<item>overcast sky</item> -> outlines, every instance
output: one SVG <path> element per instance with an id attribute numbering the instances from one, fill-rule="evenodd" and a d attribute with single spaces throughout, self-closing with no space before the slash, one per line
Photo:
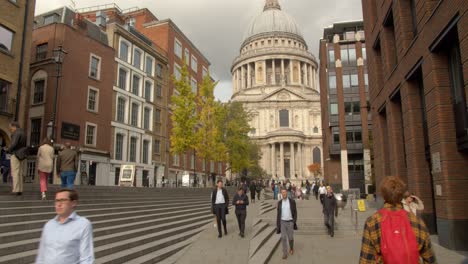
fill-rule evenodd
<path id="1" fill-rule="evenodd" d="M 215 91 L 216 97 L 223 101 L 227 101 L 231 98 L 232 89 L 230 68 L 233 60 L 239 55 L 239 50 L 242 43 L 244 34 L 252 19 L 262 12 L 266 0 L 107 0 L 100 1 L 92 0 L 36 0 L 36 15 L 64 5 L 71 6 L 74 1 L 76 8 L 95 6 L 97 2 L 102 4 L 115 3 L 122 9 L 136 7 L 149 9 L 160 19 L 171 18 L 185 34 L 204 54 L 211 62 L 211 74 L 219 83 Z M 279 0 L 283 10 L 296 19 L 311 52 L 318 58 L 319 40 L 323 33 L 323 28 L 339 21 L 360 20 L 362 16 L 361 0 Z"/>

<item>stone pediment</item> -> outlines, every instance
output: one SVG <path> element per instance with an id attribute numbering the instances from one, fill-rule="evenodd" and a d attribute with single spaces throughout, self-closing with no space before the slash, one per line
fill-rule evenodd
<path id="1" fill-rule="evenodd" d="M 292 101 L 305 100 L 309 100 L 304 96 L 302 95 L 289 90 L 285 88 L 280 88 L 282 89 L 277 90 L 272 93 L 266 95 L 260 100 L 265 101 Z"/>

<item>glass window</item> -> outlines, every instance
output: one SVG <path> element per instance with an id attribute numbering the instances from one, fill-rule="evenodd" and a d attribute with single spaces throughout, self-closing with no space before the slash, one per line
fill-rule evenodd
<path id="1" fill-rule="evenodd" d="M 152 89 L 153 85 L 152 84 L 150 81 L 145 81 L 145 88 L 144 97 L 147 101 L 151 101 L 151 97 Z"/>
<path id="2" fill-rule="evenodd" d="M 192 78 L 191 80 L 191 84 L 192 92 L 196 94 L 198 89 L 197 87 L 197 83 L 196 79 Z"/>
<path id="3" fill-rule="evenodd" d="M 127 62 L 128 60 L 128 54 L 129 46 L 126 42 L 122 41 L 120 42 L 119 57 L 120 59 Z"/>
<path id="4" fill-rule="evenodd" d="M 0 49 L 5 50 L 3 51 L 11 52 L 12 45 L 14 34 L 14 32 L 0 25 Z"/>
<path id="5" fill-rule="evenodd" d="M 0 111 L 6 113 L 8 112 L 9 114 L 11 111 L 9 105 L 9 100 L 10 102 L 9 96 L 9 92 L 11 85 L 12 84 L 4 80 L 0 79 Z"/>
<path id="6" fill-rule="evenodd" d="M 99 73 L 100 63 L 100 59 L 94 56 L 91 56 L 90 67 L 90 71 L 89 76 L 95 79 L 99 79 Z"/>
<path id="7" fill-rule="evenodd" d="M 328 82 L 329 86 L 329 89 L 336 89 L 336 76 L 334 75 L 329 75 L 328 78 L 329 84 Z"/>
<path id="8" fill-rule="evenodd" d="M 184 59 L 187 66 L 188 68 L 190 65 L 190 54 L 188 49 L 186 48 L 184 51 Z"/>
<path id="9" fill-rule="evenodd" d="M 329 63 L 334 65 L 335 61 L 335 54 L 334 49 L 330 49 L 329 51 L 328 49 L 328 57 Z"/>
<path id="10" fill-rule="evenodd" d="M 52 15 L 45 16 L 44 19 L 44 25 L 52 24 L 53 23 L 57 22 L 58 18 L 58 15 L 56 14 L 50 14 Z"/>
<path id="11" fill-rule="evenodd" d="M 354 134 L 354 142 L 357 143 L 361 143 L 362 141 L 362 135 L 361 131 L 355 131 Z"/>
<path id="12" fill-rule="evenodd" d="M 339 144 L 340 140 L 339 139 L 339 133 L 338 131 L 334 131 L 333 134 L 333 143 L 335 144 Z"/>
<path id="13" fill-rule="evenodd" d="M 355 32 L 351 31 L 350 32 L 346 32 L 345 35 L 345 39 L 348 40 L 355 40 Z"/>
<path id="14" fill-rule="evenodd" d="M 140 82 L 141 78 L 137 75 L 133 75 L 132 90 L 132 92 L 133 94 L 138 96 L 140 92 L 139 90 L 140 86 Z"/>
<path id="15" fill-rule="evenodd" d="M 158 63 L 156 69 L 156 73 L 157 77 L 163 78 L 162 77 L 163 71 L 163 67 L 162 65 Z"/>
<path id="16" fill-rule="evenodd" d="M 354 141 L 353 136 L 353 132 L 351 131 L 347 131 L 346 134 L 346 139 L 347 143 L 353 143 Z"/>
<path id="17" fill-rule="evenodd" d="M 338 115 L 338 104 L 336 103 L 331 103 L 330 106 L 330 111 L 331 115 Z"/>
<path id="18" fill-rule="evenodd" d="M 148 164 L 149 160 L 149 142 L 148 140 L 144 140 L 143 143 L 143 152 L 142 163 L 147 164 Z"/>
<path id="19" fill-rule="evenodd" d="M 135 127 L 139 126 L 138 125 L 139 111 L 139 105 L 136 103 L 132 103 L 131 118 L 131 125 Z"/>
<path id="20" fill-rule="evenodd" d="M 123 144 L 124 136 L 121 134 L 117 134 L 116 137 L 115 155 L 115 159 L 118 160 L 123 160 Z"/>
<path id="21" fill-rule="evenodd" d="M 36 60 L 42 60 L 47 58 L 48 48 L 48 43 L 44 43 L 36 46 Z M 1 29 L 1 25 L 0 27 Z"/>
<path id="22" fill-rule="evenodd" d="M 161 110 L 157 109 L 156 108 L 154 115 L 154 121 L 157 123 L 161 123 Z"/>
<path id="23" fill-rule="evenodd" d="M 343 45 L 342 47 L 341 45 L 341 60 L 343 64 L 343 65 L 348 63 L 349 59 L 348 56 L 348 52 L 347 45 Z"/>
<path id="24" fill-rule="evenodd" d="M 344 102 L 344 107 L 346 115 L 347 114 L 352 114 L 352 102 Z"/>
<path id="25" fill-rule="evenodd" d="M 344 74 L 343 77 L 343 88 L 348 88 L 352 87 L 350 85 L 350 75 L 346 74 Z"/>
<path id="26" fill-rule="evenodd" d="M 353 112 L 356 113 L 360 113 L 360 102 L 358 101 L 356 102 L 354 102 L 353 105 Z"/>
<path id="27" fill-rule="evenodd" d="M 349 45 L 348 53 L 349 57 L 349 62 L 352 63 L 356 62 L 356 52 L 355 45 Z"/>
<path id="28" fill-rule="evenodd" d="M 154 143 L 154 153 L 155 153 L 159 154 L 160 152 L 161 141 L 159 140 L 155 140 Z"/>
<path id="29" fill-rule="evenodd" d="M 175 55 L 180 58 L 182 58 L 182 45 L 180 41 L 176 38 L 175 40 L 174 49 Z"/>
<path id="30" fill-rule="evenodd" d="M 289 111 L 284 109 L 279 111 L 280 121 L 280 127 L 289 127 Z"/>
<path id="31" fill-rule="evenodd" d="M 190 168 L 193 169 L 194 169 L 195 165 L 195 158 L 193 154 L 191 154 L 190 164 Z"/>
<path id="32" fill-rule="evenodd" d="M 202 71 L 203 77 L 207 76 L 208 74 L 208 70 L 204 67 L 203 66 Z"/>
<path id="33" fill-rule="evenodd" d="M 368 73 L 365 73 L 364 76 L 365 86 L 368 86 Z"/>
<path id="34" fill-rule="evenodd" d="M 198 71 L 198 61 L 196 57 L 194 56 L 192 56 L 191 59 L 191 67 L 193 71 L 197 73 Z"/>
<path id="35" fill-rule="evenodd" d="M 141 56 L 142 54 L 140 50 L 136 49 L 134 51 L 133 62 L 133 66 L 139 69 L 141 68 Z"/>
<path id="36" fill-rule="evenodd" d="M 94 89 L 89 88 L 88 91 L 88 104 L 87 104 L 89 112 L 90 111 L 97 111 L 98 109 L 98 91 Z"/>
<path id="37" fill-rule="evenodd" d="M 131 137 L 130 142 L 130 150 L 129 157 L 130 155 L 129 161 L 132 162 L 136 162 L 137 145 L 137 138 L 135 137 Z"/>
<path id="38" fill-rule="evenodd" d="M 31 126 L 30 143 L 31 145 L 36 146 L 40 144 L 41 140 L 41 122 L 42 122 L 41 118 L 34 118 L 36 119 L 31 119 Z"/>
<path id="39" fill-rule="evenodd" d="M 145 71 L 149 76 L 153 76 L 153 60 L 152 58 L 147 56 L 146 58 L 145 67 Z"/>
<path id="40" fill-rule="evenodd" d="M 87 123 L 86 130 L 86 145 L 95 145 L 96 130 L 96 126 L 88 124 Z"/>
<path id="41" fill-rule="evenodd" d="M 150 109 L 146 107 L 145 106 L 144 113 L 144 129 L 149 130 L 150 128 L 150 119 L 151 109 Z"/>
<path id="42" fill-rule="evenodd" d="M 358 75 L 356 74 L 351 74 L 351 86 L 354 87 L 358 87 L 359 85 L 358 79 Z"/>
<path id="43" fill-rule="evenodd" d="M 365 62 L 367 60 L 366 47 L 363 47 L 362 50 L 362 57 Z"/>
<path id="44" fill-rule="evenodd" d="M 125 116 L 126 100 L 124 98 L 120 97 L 118 98 L 117 107 L 117 121 L 122 123 L 125 122 Z"/>
<path id="45" fill-rule="evenodd" d="M 36 80 L 38 81 L 34 81 L 34 89 L 33 100 L 33 104 L 39 104 L 44 102 L 44 96 L 45 84 L 45 80 Z"/>
<path id="46" fill-rule="evenodd" d="M 119 71 L 119 77 L 118 84 L 119 88 L 126 90 L 127 78 L 128 72 L 122 68 L 120 68 Z"/>
<path id="47" fill-rule="evenodd" d="M 156 96 L 161 97 L 162 95 L 162 88 L 161 84 L 157 84 L 156 87 Z"/>
<path id="48" fill-rule="evenodd" d="M 174 77 L 178 80 L 180 80 L 181 76 L 181 70 L 180 66 L 179 66 L 176 64 L 174 64 Z"/>

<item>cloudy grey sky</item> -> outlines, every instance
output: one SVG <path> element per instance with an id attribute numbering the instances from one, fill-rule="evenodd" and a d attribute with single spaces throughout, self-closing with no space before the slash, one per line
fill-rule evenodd
<path id="1" fill-rule="evenodd" d="M 160 19 L 171 18 L 203 53 L 210 61 L 212 65 L 210 70 L 212 75 L 219 83 L 215 91 L 216 96 L 221 100 L 226 101 L 230 99 L 232 89 L 230 68 L 232 62 L 239 53 L 240 46 L 243 41 L 244 33 L 251 21 L 262 12 L 265 0 L 103 0 L 99 1 L 93 0 L 36 0 L 36 15 L 64 5 L 71 6 L 74 1 L 76 8 L 95 6 L 97 2 L 101 4 L 115 3 L 122 9 L 134 7 L 148 8 Z M 283 10 L 293 16 L 301 29 L 310 51 L 317 57 L 319 42 L 324 28 L 338 21 L 361 20 L 362 16 L 361 0 L 279 0 Z"/>

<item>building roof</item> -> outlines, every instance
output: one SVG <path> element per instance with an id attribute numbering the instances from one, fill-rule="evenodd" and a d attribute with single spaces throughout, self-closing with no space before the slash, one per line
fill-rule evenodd
<path id="1" fill-rule="evenodd" d="M 338 35 L 345 33 L 349 31 L 353 31 L 355 32 L 359 31 L 364 30 L 364 25 L 362 20 L 357 20 L 359 21 L 349 21 L 337 22 L 324 29 L 324 32 L 323 39 L 332 39 L 334 34 L 340 34 Z"/>
<path id="2" fill-rule="evenodd" d="M 244 40 L 246 40 L 257 35 L 267 33 L 281 32 L 290 33 L 298 36 L 303 39 L 302 34 L 297 23 L 295 22 L 294 18 L 282 10 L 277 0 L 266 0 L 266 3 L 263 12 L 253 19 L 244 35 Z"/>

